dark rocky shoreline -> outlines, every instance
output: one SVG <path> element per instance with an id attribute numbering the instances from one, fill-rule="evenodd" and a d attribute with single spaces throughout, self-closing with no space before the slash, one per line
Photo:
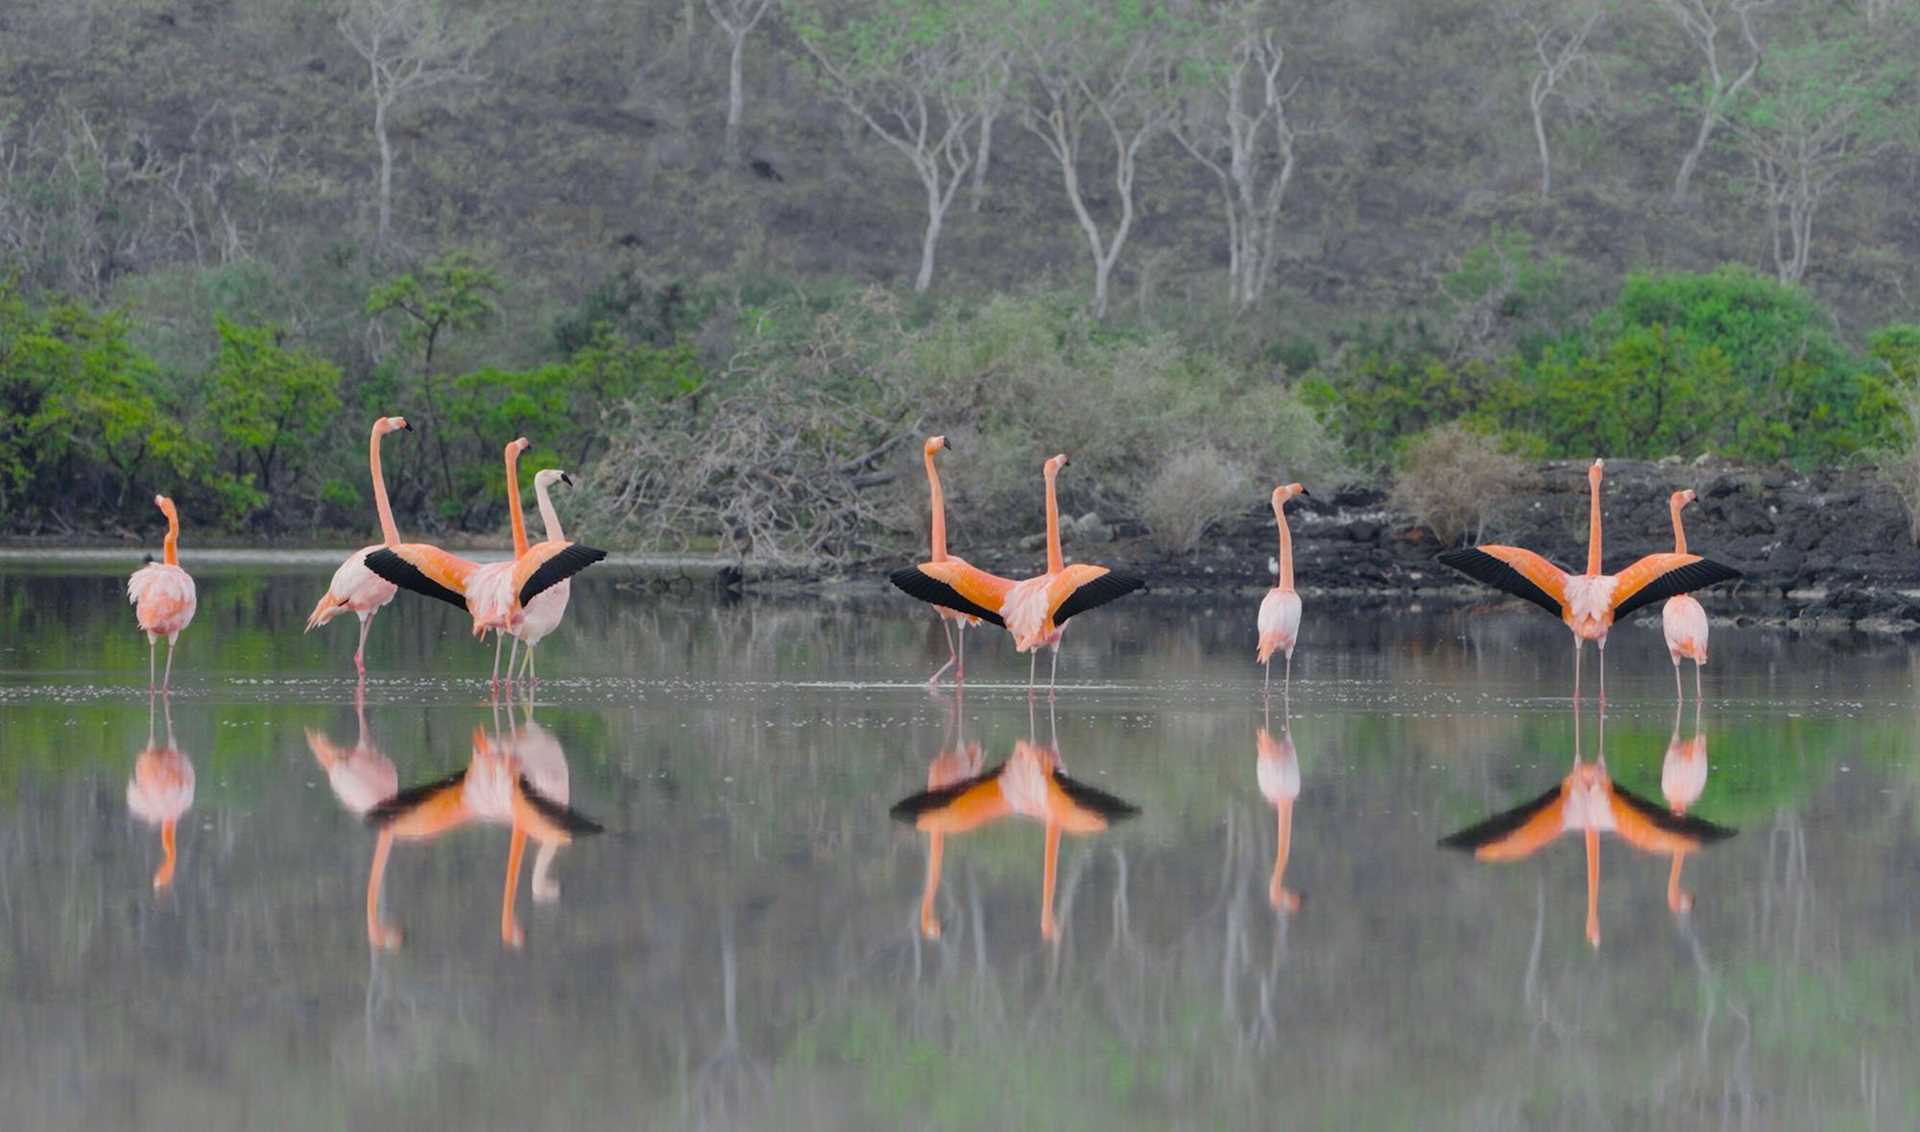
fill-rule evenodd
<path id="1" fill-rule="evenodd" d="M 1898 496 L 1869 470 L 1838 469 L 1805 474 L 1787 468 L 1609 460 L 1603 498 L 1605 566 L 1617 570 L 1643 554 L 1672 549 L 1669 493 L 1691 487 L 1699 494 L 1685 515 L 1690 550 L 1743 570 L 1745 579 L 1700 595 L 1713 618 L 1736 623 L 1920 633 L 1920 553 L 1909 536 L 1909 519 Z M 1442 548 L 1427 530 L 1389 508 L 1383 485 L 1357 484 L 1290 504 L 1298 588 L 1307 600 L 1325 607 L 1419 610 L 1508 600 L 1433 561 Z M 1066 522 L 1067 558 L 1095 561 L 1147 577 L 1153 592 L 1163 595 L 1254 594 L 1270 586 L 1277 545 L 1270 511 L 1262 507 L 1214 529 L 1190 555 L 1169 555 L 1141 536 L 1097 522 Z M 1534 466 L 1523 485 L 1490 516 L 1482 539 L 1536 549 L 1564 567 L 1581 569 L 1586 559 L 1588 504 L 1585 462 L 1553 461 Z M 1038 569 L 1042 552 L 1029 546 L 955 548 L 981 568 L 1018 576 Z M 846 570 L 831 580 L 852 585 L 883 576 L 896 563 L 873 562 Z M 747 569 L 748 587 L 779 589 L 796 578 Z M 1639 616 L 1658 618 L 1657 607 Z"/>

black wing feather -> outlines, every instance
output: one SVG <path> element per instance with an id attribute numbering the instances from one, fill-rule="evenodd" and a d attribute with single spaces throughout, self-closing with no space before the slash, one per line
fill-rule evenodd
<path id="1" fill-rule="evenodd" d="M 463 610 L 468 609 L 464 596 L 431 579 L 415 566 L 390 549 L 384 547 L 366 556 L 366 563 L 369 569 L 378 576 L 401 588 L 443 601 Z"/>
<path id="2" fill-rule="evenodd" d="M 575 543 L 570 544 L 547 560 L 533 572 L 521 589 L 518 600 L 523 607 L 537 595 L 606 557 L 606 551 Z"/>
<path id="3" fill-rule="evenodd" d="M 463 782 L 467 772 L 463 769 L 441 779 L 405 788 L 376 804 L 365 814 L 365 821 L 371 826 L 384 827 L 415 809 L 429 798 Z"/>
<path id="4" fill-rule="evenodd" d="M 1473 851 L 1506 837 L 1522 827 L 1544 809 L 1560 800 L 1564 786 L 1556 785 L 1534 799 L 1519 806 L 1495 815 L 1441 839 L 1438 843 L 1440 847 L 1468 851 Z"/>
<path id="5" fill-rule="evenodd" d="M 1054 781 L 1074 803 L 1097 814 L 1110 822 L 1121 821 L 1141 813 L 1138 807 L 1104 791 L 1069 776 L 1063 772 L 1056 770 L 1053 775 Z"/>
<path id="6" fill-rule="evenodd" d="M 586 836 L 604 832 L 604 827 L 585 815 L 574 810 L 541 793 L 524 774 L 518 781 L 523 795 L 531 806 L 543 816 L 572 836 Z"/>
<path id="7" fill-rule="evenodd" d="M 1708 559 L 1700 559 L 1659 576 L 1619 605 L 1615 612 L 1616 621 L 1622 620 L 1632 613 L 1652 603 L 1719 583 L 1744 577 L 1739 570 Z"/>
<path id="8" fill-rule="evenodd" d="M 1075 615 L 1108 603 L 1146 586 L 1145 579 L 1108 572 L 1079 587 L 1063 601 L 1053 615 L 1053 623 L 1058 627 Z"/>
<path id="9" fill-rule="evenodd" d="M 1616 784 L 1613 791 L 1614 795 L 1662 831 L 1691 839 L 1703 844 L 1724 840 L 1735 835 L 1738 831 L 1691 815 L 1680 815 L 1620 787 Z"/>
<path id="10" fill-rule="evenodd" d="M 1478 548 L 1474 547 L 1444 552 L 1437 557 L 1441 563 L 1494 588 L 1535 604 L 1558 618 L 1564 614 L 1561 604 L 1505 561 Z"/>
<path id="11" fill-rule="evenodd" d="M 996 626 L 1004 627 L 1004 621 L 998 612 L 990 610 L 970 601 L 948 584 L 923 573 L 917 566 L 894 571 L 890 576 L 890 583 L 917 600 L 956 612 L 975 616 Z"/>
<path id="12" fill-rule="evenodd" d="M 984 783 L 997 779 L 1002 773 L 1006 764 L 1002 762 L 975 776 L 950 785 L 920 792 L 899 801 L 890 808 L 890 815 L 894 820 L 909 824 L 915 823 L 922 815 L 939 810 L 950 804 L 962 794 Z"/>

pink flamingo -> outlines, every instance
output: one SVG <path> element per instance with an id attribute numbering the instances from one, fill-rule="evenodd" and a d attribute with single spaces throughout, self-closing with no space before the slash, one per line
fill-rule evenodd
<path id="1" fill-rule="evenodd" d="M 1264 726 L 1257 731 L 1256 740 L 1257 753 L 1256 766 L 1257 780 L 1262 795 L 1276 809 L 1277 829 L 1276 852 L 1269 885 L 1269 902 L 1275 910 L 1292 914 L 1300 908 L 1300 895 L 1284 886 L 1284 877 L 1289 859 L 1294 804 L 1300 792 L 1300 775 L 1297 755 L 1290 733 L 1290 718 L 1276 740 Z"/>
<path id="2" fill-rule="evenodd" d="M 1533 603 L 1562 619 L 1572 632 L 1575 656 L 1575 699 L 1579 696 L 1580 660 L 1585 640 L 1597 641 L 1601 663 L 1600 696 L 1605 702 L 1604 647 L 1614 621 L 1656 601 L 1743 576 L 1738 570 L 1685 552 L 1644 556 L 1617 575 L 1602 574 L 1602 530 L 1600 498 L 1604 462 L 1596 458 L 1589 470 L 1590 494 L 1589 557 L 1585 574 L 1571 575 L 1535 552 L 1512 546 L 1486 545 L 1442 553 L 1439 561 L 1486 584 Z"/>
<path id="3" fill-rule="evenodd" d="M 358 737 L 354 747 L 343 749 L 319 730 L 306 729 L 306 739 L 311 753 L 328 776 L 330 786 L 342 806 L 354 814 L 363 816 L 374 807 L 392 797 L 398 790 L 397 770 L 394 764 L 370 739 L 364 705 L 364 695 L 357 694 L 355 700 Z"/>
<path id="4" fill-rule="evenodd" d="M 1284 513 L 1284 505 L 1289 499 L 1310 494 L 1300 483 L 1277 486 L 1270 498 L 1279 533 L 1278 583 L 1265 596 L 1258 611 L 1257 626 L 1259 634 L 1256 659 L 1267 668 L 1262 691 L 1270 691 L 1270 660 L 1277 650 L 1285 655 L 1285 685 L 1290 689 L 1291 657 L 1295 647 L 1302 609 L 1300 596 L 1295 592 L 1290 530 Z"/>
<path id="5" fill-rule="evenodd" d="M 1114 573 L 1104 566 L 1083 564 L 1065 565 L 1060 541 L 1056 483 L 1057 474 L 1068 462 L 1068 456 L 1058 453 L 1044 464 L 1047 547 L 1047 573 L 1012 583 L 999 609 L 1008 630 L 1014 635 L 1017 651 L 1030 653 L 1029 691 L 1034 685 L 1033 664 L 1039 647 L 1051 647 L 1050 693 L 1057 675 L 1058 650 L 1066 621 L 1077 614 L 1098 607 L 1145 586 L 1144 579 Z"/>
<path id="6" fill-rule="evenodd" d="M 137 626 L 148 636 L 150 651 L 150 691 L 154 689 L 155 652 L 159 638 L 165 637 L 170 645 L 165 676 L 159 687 L 163 690 L 170 689 L 170 674 L 178 635 L 191 623 L 197 608 L 197 595 L 192 577 L 178 565 L 177 545 L 179 533 L 178 513 L 172 499 L 158 494 L 153 501 L 169 521 L 161 563 L 148 562 L 131 575 L 127 590 L 129 601 L 135 607 Z"/>
<path id="7" fill-rule="evenodd" d="M 170 701 L 165 705 L 166 741 L 164 745 L 157 744 L 154 737 L 153 696 L 149 697 L 149 733 L 146 746 L 137 756 L 132 775 L 126 786 L 126 799 L 129 810 L 142 821 L 160 827 L 164 859 L 151 880 L 156 891 L 168 888 L 173 880 L 176 864 L 176 828 L 178 821 L 190 808 L 194 800 L 195 776 L 191 761 L 176 745 L 170 713 Z"/>
<path id="8" fill-rule="evenodd" d="M 964 655 L 965 629 L 985 621 L 995 625 L 1005 625 L 998 611 L 1014 582 L 979 569 L 947 552 L 944 497 L 934 460 L 935 452 L 952 447 L 944 436 L 930 436 L 923 444 L 923 457 L 930 490 L 931 522 L 931 554 L 928 562 L 893 573 L 890 582 L 911 596 L 934 605 L 949 644 L 949 660 L 926 681 L 934 685 L 950 666 L 956 669 L 956 683 L 964 679 Z"/>
<path id="9" fill-rule="evenodd" d="M 538 682 L 534 663 L 534 651 L 538 644 L 558 626 L 564 615 L 570 599 L 570 578 L 559 582 L 527 603 L 517 626 L 511 630 L 516 642 L 509 654 L 508 679 L 510 685 L 514 674 L 514 658 L 521 644 L 526 646 L 523 676 L 528 680 Z M 573 480 L 564 470 L 544 469 L 536 474 L 534 482 L 538 509 L 542 519 L 548 542 L 565 541 L 565 535 L 549 493 L 549 486 L 557 481 L 573 487 Z"/>
<path id="10" fill-rule="evenodd" d="M 949 710 L 949 735 L 947 743 L 932 759 L 928 769 L 927 786 L 929 792 L 936 792 L 978 776 L 983 764 L 983 748 L 977 741 L 969 742 L 964 737 L 962 693 L 960 686 L 956 684 Z M 945 833 L 936 829 L 928 833 L 929 844 L 927 869 L 920 910 L 920 930 L 926 939 L 938 939 L 942 933 L 935 907 L 942 869 Z"/>
<path id="11" fill-rule="evenodd" d="M 342 612 L 354 612 L 360 623 L 359 641 L 354 656 L 356 672 L 365 677 L 364 651 L 371 621 L 375 613 L 390 602 L 397 593 L 397 587 L 368 570 L 365 559 L 372 551 L 399 545 L 399 537 L 385 485 L 381 462 L 381 438 L 389 432 L 412 429 L 404 417 L 378 417 L 373 424 L 369 445 L 369 462 L 377 514 L 383 541 L 363 548 L 350 555 L 337 570 L 326 593 L 320 599 L 306 623 L 305 632 L 327 623 Z"/>
<path id="12" fill-rule="evenodd" d="M 368 569 L 403 589 L 441 600 L 470 613 L 476 638 L 489 630 L 509 632 L 518 625 L 527 602 L 607 555 L 605 551 L 554 538 L 529 547 L 518 492 L 517 457 L 530 444 L 523 436 L 505 445 L 509 508 L 514 541 L 514 558 L 509 562 L 479 564 L 428 544 L 404 544 L 379 548 L 367 556 Z M 499 639 L 497 639 L 493 683 L 498 686 Z"/>
<path id="13" fill-rule="evenodd" d="M 1692 659 L 1696 666 L 1696 701 L 1701 695 L 1701 668 L 1708 660 L 1709 623 L 1702 605 L 1690 595 L 1680 594 L 1668 600 L 1662 610 L 1663 631 L 1674 669 L 1677 700 L 1683 697 L 1679 669 L 1682 658 Z M 1684 507 L 1696 498 L 1696 493 L 1689 489 L 1673 493 L 1670 499 L 1670 510 L 1675 536 L 1675 554 L 1686 555 L 1687 547 L 1681 512 Z"/>

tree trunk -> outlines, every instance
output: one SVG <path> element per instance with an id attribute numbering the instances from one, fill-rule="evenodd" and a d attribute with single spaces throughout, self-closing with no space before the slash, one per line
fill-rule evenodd
<path id="1" fill-rule="evenodd" d="M 1103 321 L 1107 312 L 1109 279 L 1114 260 L 1096 256 L 1094 294 L 1092 302 L 1092 313 L 1096 321 Z"/>
<path id="2" fill-rule="evenodd" d="M 969 210 L 974 214 L 980 213 L 986 192 L 986 181 L 995 119 L 997 115 L 990 111 L 982 115 L 979 132 L 977 156 L 970 188 Z"/>
<path id="3" fill-rule="evenodd" d="M 384 246 L 390 230 L 393 157 L 386 122 L 387 100 L 382 96 L 376 94 L 375 131 L 380 153 L 380 173 L 378 195 L 377 242 Z"/>
<path id="4" fill-rule="evenodd" d="M 743 111 L 744 96 L 743 85 L 743 58 L 747 29 L 736 31 L 728 29 L 731 42 L 729 69 L 729 85 L 728 108 L 725 130 L 725 148 L 728 161 L 737 163 L 740 156 L 739 134 Z"/>
<path id="5" fill-rule="evenodd" d="M 943 225 L 946 201 L 942 200 L 936 177 L 927 177 L 928 217 L 923 239 L 923 246 L 921 262 L 915 285 L 916 292 L 923 293 L 929 289 L 933 277 L 937 245 Z"/>
<path id="6" fill-rule="evenodd" d="M 1531 101 L 1533 124 L 1541 165 L 1540 193 L 1543 201 L 1551 196 L 1551 176 L 1550 153 L 1544 122 L 1544 100 L 1537 91 Z M 1536 79 L 1536 89 L 1540 80 Z"/>
<path id="7" fill-rule="evenodd" d="M 1684 202 L 1689 192 L 1691 179 L 1710 141 L 1714 127 L 1717 123 L 1719 98 L 1715 96 L 1709 103 L 1702 116 L 1694 144 L 1683 159 L 1672 190 L 1672 202 L 1677 205 Z"/>

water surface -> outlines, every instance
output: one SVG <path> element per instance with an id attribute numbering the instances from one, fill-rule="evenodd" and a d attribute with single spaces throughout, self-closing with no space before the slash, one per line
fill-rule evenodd
<path id="1" fill-rule="evenodd" d="M 1574 766 L 1566 633 L 1533 611 L 1413 616 L 1308 611 L 1291 698 L 1261 702 L 1251 625 L 1256 598 L 1173 604 L 1134 598 L 1073 622 L 1053 703 L 1025 695 L 1025 658 L 977 634 L 963 699 L 919 683 L 945 656 L 937 623 L 905 600 L 723 603 L 621 588 L 616 570 L 578 582 L 567 624 L 543 646 L 537 696 L 490 705 L 483 683 L 491 656 L 452 610 L 405 595 L 375 621 L 362 708 L 351 676 L 352 620 L 300 633 L 329 570 L 304 562 L 193 566 L 200 581 L 200 616 L 183 637 L 172 697 L 148 706 L 145 647 L 123 597 L 126 564 L 6 565 L 0 593 L 0 1123 L 9 1128 L 733 1127 L 737 1128 L 1696 1127 L 1912 1127 L 1920 1117 L 1916 650 L 1899 641 L 1716 629 L 1705 710 L 1677 713 L 1657 622 L 1620 628 L 1610 646 L 1604 761 L 1612 785 L 1660 807 L 1670 747 L 1706 751 L 1708 775 L 1687 813 L 1739 832 L 1685 857 L 1678 885 L 1692 911 L 1670 908 L 1671 856 L 1600 837 L 1595 946 L 1588 942 L 1584 845 L 1570 834 L 1504 865 L 1437 848 L 1440 838 L 1548 791 Z M 532 846 L 502 925 L 509 825 L 481 820 L 391 851 L 380 913 L 400 946 L 370 947 L 366 897 L 376 836 L 357 811 L 384 794 L 507 755 L 605 830 L 553 853 L 538 899 Z M 1139 808 L 1104 831 L 1061 837 L 1049 940 L 1043 937 L 1046 822 L 1017 813 L 944 838 L 929 937 L 921 919 L 930 840 L 888 810 L 938 780 L 1045 755 L 1076 781 Z M 1589 699 L 1578 736 L 1585 759 L 1600 755 L 1599 717 Z M 177 819 L 172 877 L 158 827 Z"/>

